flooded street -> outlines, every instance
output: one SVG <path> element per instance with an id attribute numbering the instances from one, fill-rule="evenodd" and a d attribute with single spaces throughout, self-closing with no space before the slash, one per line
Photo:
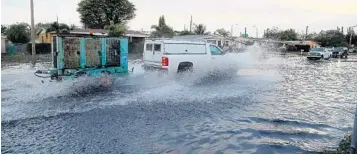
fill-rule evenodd
<path id="1" fill-rule="evenodd" d="M 25 64 L 2 69 L 1 82 L 1 141 L 2 153 L 315 153 L 330 147 L 335 147 L 344 135 L 352 130 L 353 119 L 357 98 L 357 63 L 338 59 L 332 59 L 324 61 L 309 61 L 304 57 L 292 54 L 282 55 L 276 52 L 269 52 L 263 51 L 256 47 L 244 53 L 231 54 L 240 64 L 240 69 L 234 78 L 223 77 L 201 76 L 182 79 L 161 76 L 145 75 L 137 63 L 133 74 L 126 78 L 117 79 L 114 87 L 107 90 L 101 90 L 94 88 L 88 88 L 82 92 L 75 92 L 70 82 L 60 83 L 41 83 L 41 79 L 33 75 L 34 69 Z M 357 56 L 350 56 L 349 60 L 356 60 Z"/>

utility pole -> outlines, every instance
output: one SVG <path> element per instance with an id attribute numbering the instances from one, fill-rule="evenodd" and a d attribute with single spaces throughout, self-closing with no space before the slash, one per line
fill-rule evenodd
<path id="1" fill-rule="evenodd" d="M 307 40 L 308 32 L 308 26 L 306 26 L 306 31 L 305 40 Z"/>
<path id="2" fill-rule="evenodd" d="M 244 36 L 246 39 L 247 32 L 247 28 L 245 26 L 245 31 Z"/>
<path id="3" fill-rule="evenodd" d="M 354 32 L 353 29 L 355 27 L 357 27 L 357 25 L 349 27 L 349 30 L 351 34 L 350 35 L 350 40 L 349 43 L 351 47 L 352 44 L 352 37 Z"/>
<path id="4" fill-rule="evenodd" d="M 192 32 L 192 16 L 191 14 L 190 27 L 190 32 Z"/>
<path id="5" fill-rule="evenodd" d="M 257 28 L 256 29 L 256 38 L 258 38 L 258 27 L 254 25 L 253 27 Z"/>
<path id="6" fill-rule="evenodd" d="M 36 56 L 35 41 L 35 34 L 34 19 L 34 7 L 33 0 L 30 0 L 31 12 L 31 34 L 32 50 L 32 63 L 34 67 L 36 63 Z"/>
<path id="7" fill-rule="evenodd" d="M 233 35 L 233 24 L 231 27 L 231 38 Z"/>

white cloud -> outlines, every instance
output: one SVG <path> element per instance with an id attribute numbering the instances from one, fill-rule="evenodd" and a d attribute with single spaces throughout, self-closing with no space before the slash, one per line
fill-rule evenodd
<path id="1" fill-rule="evenodd" d="M 182 30 L 186 26 L 188 28 L 191 13 L 195 23 L 204 23 L 211 32 L 218 28 L 224 28 L 230 30 L 232 24 L 239 24 L 233 28 L 236 35 L 244 31 L 244 27 L 248 27 L 248 34 L 255 34 L 255 29 L 251 26 L 257 25 L 261 35 L 264 29 L 274 26 L 278 26 L 282 29 L 293 28 L 299 31 L 305 29 L 306 25 L 309 25 L 310 31 L 319 31 L 322 29 L 329 29 L 341 26 L 345 27 L 357 24 L 357 10 L 354 8 L 357 4 L 357 0 L 262 0 L 168 0 L 128 0 L 134 3 L 137 9 L 136 14 L 136 18 L 129 22 L 131 29 L 140 29 L 149 30 L 152 25 L 157 24 L 160 15 L 164 15 L 168 24 L 178 30 Z M 48 22 L 56 20 L 56 15 L 58 14 L 60 22 L 70 23 L 80 25 L 79 15 L 76 10 L 79 0 L 34 0 L 35 4 L 35 18 L 36 22 Z M 10 24 L 15 22 L 30 21 L 29 0 L 1 0 L 2 5 L 1 9 L 2 16 L 1 23 Z"/>

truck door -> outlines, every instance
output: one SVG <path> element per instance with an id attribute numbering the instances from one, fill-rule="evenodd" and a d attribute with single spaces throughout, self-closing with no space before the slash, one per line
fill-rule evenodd
<path id="1" fill-rule="evenodd" d="M 221 59 L 224 53 L 221 49 L 214 45 L 210 45 L 210 50 L 212 59 Z"/>

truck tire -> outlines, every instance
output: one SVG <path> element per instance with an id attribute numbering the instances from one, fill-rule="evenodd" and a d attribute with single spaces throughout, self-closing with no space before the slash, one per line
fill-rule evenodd
<path id="1" fill-rule="evenodd" d="M 191 62 L 181 62 L 178 67 L 177 73 L 188 72 L 186 71 L 192 72 L 193 70 L 193 63 Z"/>

